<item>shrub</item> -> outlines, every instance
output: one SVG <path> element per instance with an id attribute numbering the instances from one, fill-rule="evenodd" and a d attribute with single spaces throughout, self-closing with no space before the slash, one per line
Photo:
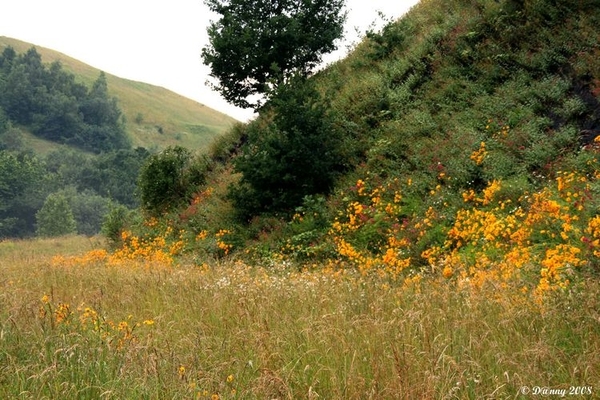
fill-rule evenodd
<path id="1" fill-rule="evenodd" d="M 159 153 L 149 157 L 141 170 L 138 182 L 142 208 L 147 212 L 153 215 L 157 215 L 170 210 L 188 200 L 199 185 L 205 182 L 208 163 L 207 159 L 203 158 L 195 160 L 190 151 L 180 146 L 172 146 Z"/>
<path id="2" fill-rule="evenodd" d="M 125 206 L 113 203 L 109 205 L 109 212 L 104 217 L 101 229 L 102 234 L 105 236 L 111 245 L 117 245 L 121 243 L 121 235 L 127 226 L 129 211 Z"/>
<path id="3" fill-rule="evenodd" d="M 37 229 L 37 235 L 48 237 L 65 235 L 76 232 L 76 222 L 69 204 L 66 198 L 63 194 L 55 193 L 48 195 L 42 208 L 36 213 Z"/>

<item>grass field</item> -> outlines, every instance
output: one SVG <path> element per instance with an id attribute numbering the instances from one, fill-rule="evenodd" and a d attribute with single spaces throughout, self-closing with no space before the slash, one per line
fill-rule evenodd
<path id="1" fill-rule="evenodd" d="M 173 263 L 133 263 L 116 265 L 107 263 L 100 239 L 69 237 L 63 239 L 0 242 L 0 399 L 17 399 L 165 399 L 207 398 L 212 399 L 508 399 L 536 397 L 526 390 L 584 390 L 578 399 L 600 396 L 600 288 L 597 280 L 588 279 L 541 304 L 515 287 L 460 288 L 449 281 L 432 277 L 398 283 L 361 276 L 349 270 L 322 269 L 302 272 L 284 264 L 250 266 L 236 260 L 195 262 L 184 257 Z"/>

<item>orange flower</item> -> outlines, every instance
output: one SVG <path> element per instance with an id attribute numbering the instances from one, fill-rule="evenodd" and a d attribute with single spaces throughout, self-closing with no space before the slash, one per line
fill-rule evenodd
<path id="1" fill-rule="evenodd" d="M 452 277 L 454 273 L 453 269 L 449 266 L 445 266 L 442 272 L 443 276 L 447 279 L 451 278 Z"/>

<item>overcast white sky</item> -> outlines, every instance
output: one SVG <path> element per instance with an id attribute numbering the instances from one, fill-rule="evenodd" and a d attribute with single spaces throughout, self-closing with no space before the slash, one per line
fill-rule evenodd
<path id="1" fill-rule="evenodd" d="M 143 0 L 2 0 L 0 23 L 0 36 L 7 36 L 61 52 L 111 74 L 164 87 L 241 120 L 248 120 L 253 112 L 232 107 L 205 85 L 210 70 L 203 65 L 200 56 L 201 50 L 207 43 L 206 26 L 214 15 L 210 15 L 202 0 L 173 0 L 167 1 Z M 381 11 L 386 17 L 397 18 L 410 9 L 419 0 L 347 0 L 348 19 L 346 29 L 346 40 L 340 44 L 338 52 L 327 57 L 328 62 L 343 57 L 349 43 L 356 42 L 356 27 L 362 34 L 374 21 L 381 27 L 381 19 L 376 12 Z"/>

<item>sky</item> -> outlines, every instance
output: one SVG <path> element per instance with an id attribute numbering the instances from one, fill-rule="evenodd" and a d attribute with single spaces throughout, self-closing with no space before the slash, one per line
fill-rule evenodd
<path id="1" fill-rule="evenodd" d="M 206 84 L 210 71 L 208 67 L 202 64 L 201 49 L 209 43 L 206 29 L 211 19 L 216 20 L 218 16 L 210 13 L 202 0 L 30 0 L 4 0 L 0 22 L 0 36 L 6 36 L 58 51 L 110 74 L 163 87 L 245 122 L 253 117 L 252 111 L 231 106 Z M 338 51 L 324 57 L 325 63 L 332 62 L 344 56 L 353 43 L 357 42 L 367 29 L 379 29 L 383 24 L 379 11 L 388 19 L 398 18 L 416 4 L 419 0 L 346 0 L 347 20 L 344 40 L 338 44 Z"/>

